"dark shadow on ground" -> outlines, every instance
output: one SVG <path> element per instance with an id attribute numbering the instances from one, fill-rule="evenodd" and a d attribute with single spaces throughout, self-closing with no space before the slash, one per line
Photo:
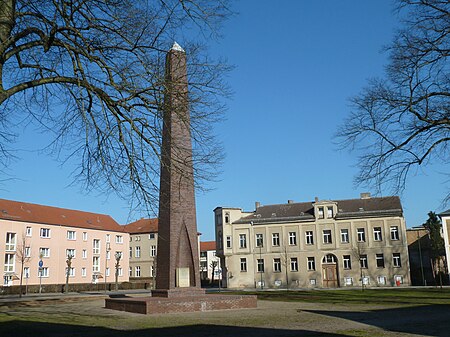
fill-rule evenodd
<path id="1" fill-rule="evenodd" d="M 230 337 L 234 336 L 257 337 L 280 337 L 303 336 L 343 336 L 338 334 L 330 334 L 305 330 L 294 330 L 244 327 L 209 325 L 198 325 L 163 328 L 156 328 L 136 330 L 117 330 L 101 327 L 91 327 L 71 325 L 34 322 L 13 320 L 14 321 L 4 322 L 0 323 L 0 328 L 1 336 L 32 336 L 59 337 L 63 336 L 78 337 L 138 337 L 142 336 L 149 337 L 175 336 L 192 337 Z"/>
<path id="2" fill-rule="evenodd" d="M 313 310 L 303 310 L 303 311 L 322 315 L 341 318 L 354 321 L 381 328 L 388 331 L 397 332 L 418 334 L 430 336 L 450 336 L 450 305 L 425 305 L 423 306 L 418 306 L 376 310 L 368 311 L 335 311 Z"/>

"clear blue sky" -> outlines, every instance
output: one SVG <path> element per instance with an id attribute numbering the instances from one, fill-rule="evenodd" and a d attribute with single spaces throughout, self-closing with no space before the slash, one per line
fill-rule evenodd
<path id="1" fill-rule="evenodd" d="M 228 103 L 227 120 L 218 126 L 217 135 L 224 145 L 227 157 L 222 167 L 221 181 L 210 186 L 215 190 L 197 196 L 197 211 L 198 227 L 204 241 L 214 239 L 214 224 L 213 209 L 218 206 L 240 207 L 246 210 L 253 210 L 255 201 L 267 204 L 285 203 L 289 198 L 299 202 L 313 200 L 316 195 L 321 199 L 343 199 L 358 198 L 360 192 L 371 191 L 366 188 L 354 186 L 353 179 L 356 173 L 356 154 L 338 150 L 332 137 L 349 112 L 348 99 L 359 92 L 371 77 L 382 76 L 388 58 L 381 48 L 391 41 L 398 19 L 391 0 L 293 1 L 246 0 L 235 2 L 234 10 L 239 13 L 224 25 L 223 40 L 210 42 L 213 55 L 226 58 L 237 68 L 230 74 L 229 83 L 235 95 Z M 16 178 L 0 185 L 1 198 L 109 214 L 120 223 L 126 223 L 128 216 L 127 203 L 112 196 L 108 198 L 94 193 L 87 195 L 82 192 L 80 186 L 70 186 L 71 164 L 62 167 L 41 153 L 30 151 L 20 151 L 21 160 L 14 162 L 11 170 Z M 419 225 L 426 221 L 428 210 L 442 211 L 441 201 L 449 187 L 445 183 L 445 166 L 436 165 L 416 173 L 409 178 L 407 188 L 401 196 L 408 228 Z M 45 137 L 27 133 L 19 144 L 22 149 L 36 149 Z"/>

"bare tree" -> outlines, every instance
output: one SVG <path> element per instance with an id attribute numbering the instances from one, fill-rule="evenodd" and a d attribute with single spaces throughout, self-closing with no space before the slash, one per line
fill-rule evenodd
<path id="1" fill-rule="evenodd" d="M 23 281 L 24 269 L 25 265 L 30 259 L 30 250 L 31 248 L 29 244 L 26 236 L 23 232 L 21 238 L 20 236 L 20 240 L 18 243 L 16 251 L 16 255 L 20 263 L 20 278 L 19 297 L 22 297 L 23 291 Z"/>
<path id="2" fill-rule="evenodd" d="M 157 204 L 161 138 L 163 97 L 166 86 L 164 75 L 164 57 L 175 38 L 181 40 L 188 56 L 189 102 L 194 153 L 193 158 L 196 178 L 212 178 L 222 153 L 213 136 L 211 124 L 219 119 L 223 106 L 221 98 L 228 93 L 222 77 L 229 67 L 222 62 L 213 62 L 202 45 L 212 36 L 217 36 L 221 21 L 231 14 L 226 0 L 101 0 L 5 0 L 0 2 L 0 150 L 3 166 L 13 157 L 13 140 L 25 125 L 31 124 L 42 132 L 53 136 L 53 141 L 45 149 L 62 161 L 74 158 L 80 163 L 73 175 L 75 181 L 83 182 L 87 189 L 114 191 L 120 196 L 136 202 L 132 207 L 143 205 L 148 209 Z"/>
<path id="3" fill-rule="evenodd" d="M 357 184 L 364 183 L 377 187 L 380 192 L 384 187 L 388 187 L 396 193 L 401 191 L 405 186 L 407 178 L 411 171 L 433 162 L 442 163 L 448 167 L 450 160 L 449 146 L 450 142 L 450 77 L 448 59 L 450 55 L 450 2 L 438 0 L 397 0 L 398 8 L 403 17 L 403 29 L 399 30 L 393 41 L 387 49 L 390 55 L 385 78 L 371 80 L 366 88 L 358 95 L 351 100 L 353 111 L 337 133 L 342 146 L 354 149 L 360 152 L 359 165 L 360 171 L 356 178 Z M 444 203 L 449 201 L 450 193 L 446 192 Z"/>
<path id="4" fill-rule="evenodd" d="M 211 285 L 214 285 L 214 280 L 215 270 L 218 266 L 218 261 L 214 260 L 212 260 L 210 264 L 210 267 L 212 271 L 211 278 Z"/>

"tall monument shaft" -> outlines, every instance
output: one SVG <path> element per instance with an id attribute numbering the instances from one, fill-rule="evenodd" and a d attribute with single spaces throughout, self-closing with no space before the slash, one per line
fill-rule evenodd
<path id="1" fill-rule="evenodd" d="M 156 271 L 156 290 L 153 296 L 171 296 L 178 293 L 185 295 L 188 291 L 200 290 L 200 282 L 196 215 L 190 122 L 186 61 L 186 56 L 184 51 L 176 42 L 166 57 L 166 88 L 164 106 L 162 147 L 161 152 L 161 165 L 157 262 Z"/>

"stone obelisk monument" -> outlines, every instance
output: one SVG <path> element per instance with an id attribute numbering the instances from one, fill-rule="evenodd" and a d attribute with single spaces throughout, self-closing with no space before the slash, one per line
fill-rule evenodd
<path id="1" fill-rule="evenodd" d="M 152 292 L 152 296 L 159 297 L 167 297 L 197 295 L 204 292 L 200 286 L 198 245 L 192 153 L 190 118 L 188 99 L 188 92 L 186 58 L 185 52 L 176 42 L 166 55 L 166 68 L 165 89 L 161 159 L 158 241 L 158 248 L 156 272 L 156 289 Z"/>

